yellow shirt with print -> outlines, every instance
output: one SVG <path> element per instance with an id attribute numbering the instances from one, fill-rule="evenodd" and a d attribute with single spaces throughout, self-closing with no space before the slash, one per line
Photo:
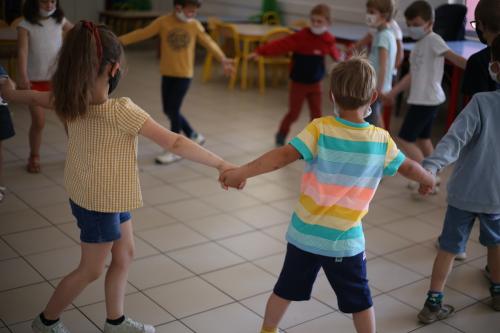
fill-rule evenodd
<path id="1" fill-rule="evenodd" d="M 169 76 L 183 78 L 190 78 L 193 77 L 195 49 L 197 40 L 210 51 L 220 61 L 225 57 L 224 53 L 211 37 L 206 33 L 200 22 L 194 19 L 188 22 L 181 22 L 173 13 L 158 18 L 144 28 L 136 30 L 124 35 L 119 38 L 123 45 L 127 45 L 159 35 L 161 42 L 161 48 L 160 71 L 162 76 Z"/>

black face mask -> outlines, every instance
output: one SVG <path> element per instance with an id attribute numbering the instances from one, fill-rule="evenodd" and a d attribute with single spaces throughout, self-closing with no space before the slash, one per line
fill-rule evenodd
<path id="1" fill-rule="evenodd" d="M 480 42 L 487 45 L 487 42 L 485 38 L 484 39 L 483 31 L 481 31 L 478 27 L 477 25 L 475 29 L 479 40 Z"/>
<path id="2" fill-rule="evenodd" d="M 109 81 L 108 80 L 109 86 L 108 95 L 110 95 L 116 88 L 117 87 L 121 77 L 121 73 L 120 69 L 118 69 L 113 77 L 110 76 Z"/>

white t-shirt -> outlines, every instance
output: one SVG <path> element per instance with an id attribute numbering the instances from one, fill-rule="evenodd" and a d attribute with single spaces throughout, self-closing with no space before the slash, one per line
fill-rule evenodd
<path id="1" fill-rule="evenodd" d="M 392 19 L 390 22 L 388 27 L 394 35 L 397 41 L 402 41 L 403 39 L 403 33 L 399 25 L 396 20 Z M 370 28 L 369 30 L 369 34 L 373 36 L 372 37 L 377 33 L 378 29 L 374 28 Z"/>
<path id="2" fill-rule="evenodd" d="M 440 36 L 432 32 L 417 42 L 410 54 L 410 66 L 411 82 L 410 93 L 408 99 L 408 104 L 432 106 L 441 104 L 447 99 L 441 85 L 444 71 L 444 64 L 445 60 L 444 55 L 449 49 L 445 42 Z"/>
<path id="3" fill-rule="evenodd" d="M 27 67 L 28 73 L 28 77 L 30 81 L 49 81 L 55 69 L 55 63 L 57 55 L 62 45 L 63 31 L 63 27 L 67 21 L 64 17 L 60 24 L 53 17 L 45 20 L 40 20 L 41 25 L 33 24 L 24 19 L 17 28 L 23 28 L 27 30 L 29 34 L 28 59 Z"/>

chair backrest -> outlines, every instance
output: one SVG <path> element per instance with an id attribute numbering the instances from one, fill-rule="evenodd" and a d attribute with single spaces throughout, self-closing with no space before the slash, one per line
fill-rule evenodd
<path id="1" fill-rule="evenodd" d="M 241 52 L 239 36 L 237 30 L 233 24 L 231 24 L 220 22 L 222 23 L 216 23 L 217 38 L 217 42 L 224 52 L 228 57 L 241 57 Z"/>
<path id="2" fill-rule="evenodd" d="M 261 39 L 261 43 L 265 43 L 282 38 L 287 36 L 293 33 L 293 31 L 287 28 L 283 28 L 281 27 L 272 30 L 265 34 Z"/>
<path id="3" fill-rule="evenodd" d="M 17 27 L 21 22 L 24 18 L 25 17 L 19 17 L 15 19 L 11 22 L 10 27 L 14 28 L 18 28 Z"/>
<path id="4" fill-rule="evenodd" d="M 272 11 L 268 11 L 268 12 L 263 13 L 262 18 L 262 23 L 268 25 L 280 25 L 280 18 L 277 12 Z"/>
<path id="5" fill-rule="evenodd" d="M 217 17 L 208 17 L 207 20 L 207 27 L 210 35 L 214 40 L 218 40 L 218 30 L 217 32 L 218 24 L 224 23 Z"/>
<path id="6" fill-rule="evenodd" d="M 446 4 L 438 7 L 435 12 L 435 21 L 433 30 L 445 40 L 448 41 L 465 40 L 465 32 L 467 9 L 466 5 L 456 4 Z"/>
<path id="7" fill-rule="evenodd" d="M 294 28 L 301 29 L 302 29 L 309 26 L 309 21 L 304 19 L 297 19 L 297 20 L 292 21 L 290 26 Z"/>

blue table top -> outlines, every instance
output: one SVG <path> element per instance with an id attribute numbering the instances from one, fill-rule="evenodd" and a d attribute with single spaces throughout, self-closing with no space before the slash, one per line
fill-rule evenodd
<path id="1" fill-rule="evenodd" d="M 463 41 L 450 41 L 446 43 L 452 51 L 463 57 L 467 59 L 472 55 L 480 51 L 487 46 L 478 41 L 470 40 L 465 40 Z M 416 43 L 404 43 L 404 51 L 410 52 L 413 48 Z"/>

